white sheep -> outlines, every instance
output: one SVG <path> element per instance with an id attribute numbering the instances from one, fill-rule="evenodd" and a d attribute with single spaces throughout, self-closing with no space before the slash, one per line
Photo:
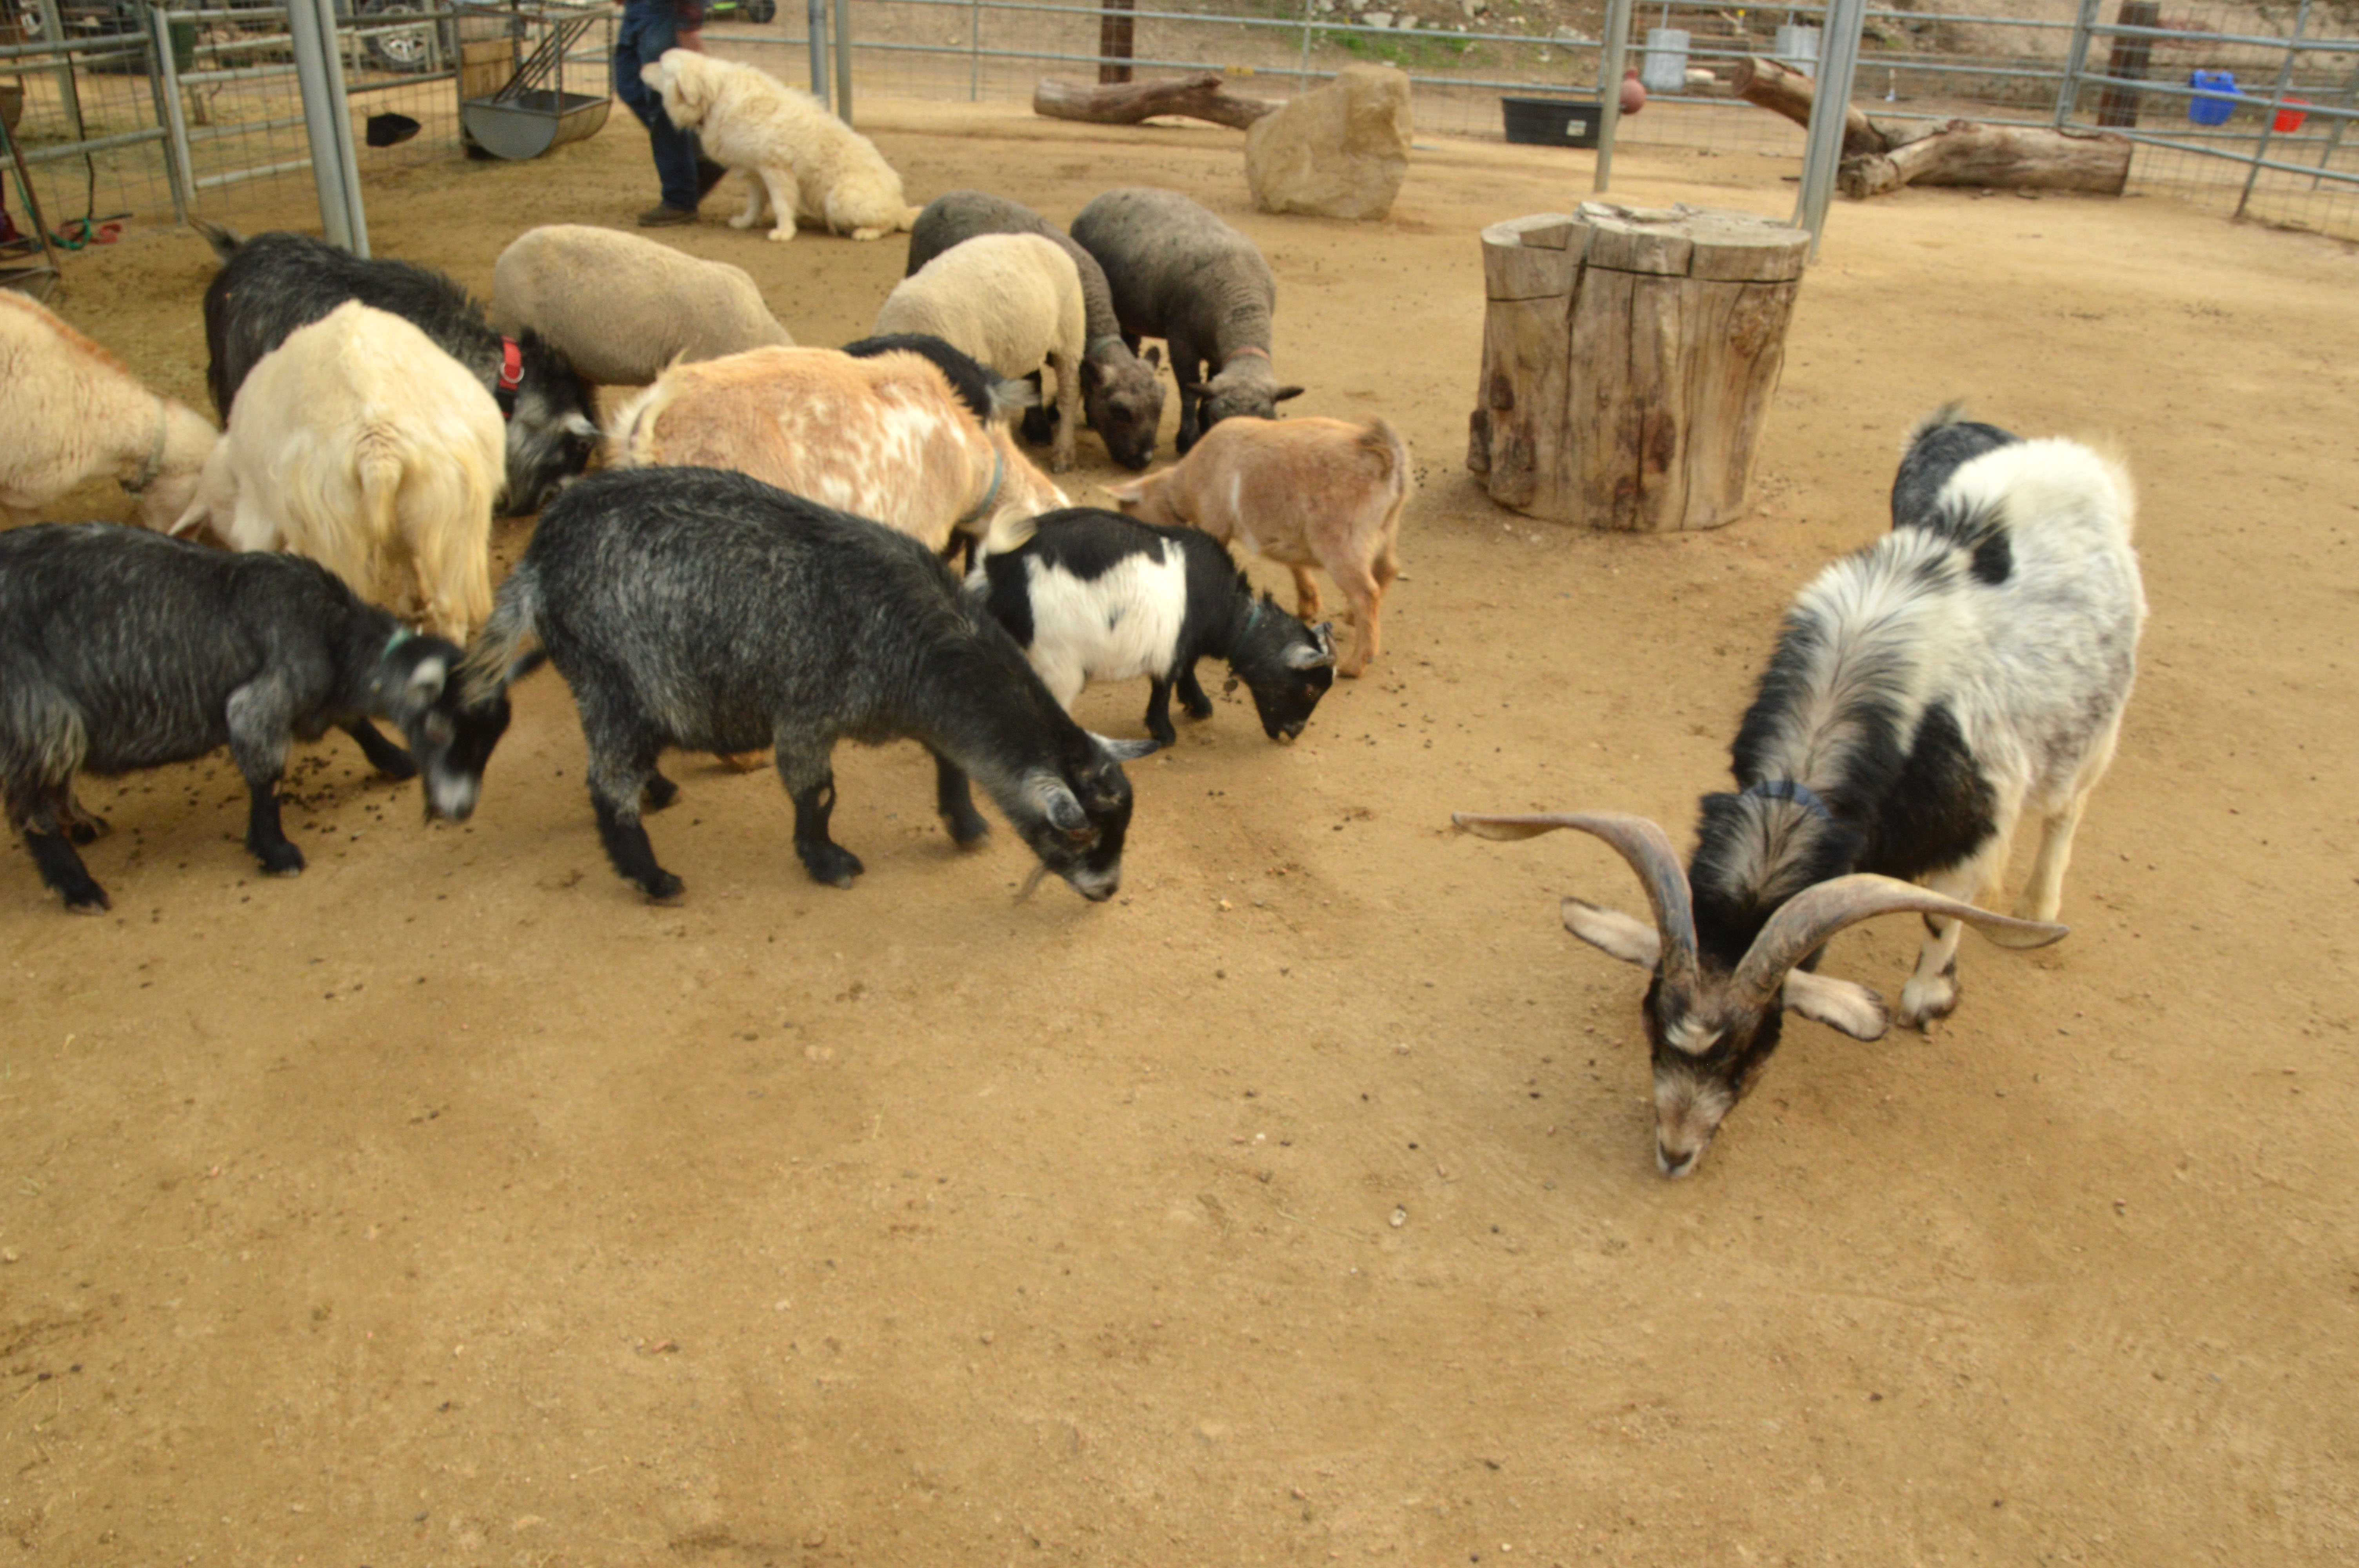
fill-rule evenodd
<path id="1" fill-rule="evenodd" d="M 920 333 L 940 337 L 1001 376 L 1024 377 L 1047 364 L 1056 375 L 1059 417 L 1051 456 L 1053 471 L 1067 472 L 1074 461 L 1075 432 L 1081 421 L 1081 364 L 1086 345 L 1086 311 L 1080 274 L 1070 255 L 1053 241 L 1036 233 L 976 235 L 945 250 L 895 287 L 875 320 L 875 334 Z"/>
<path id="2" fill-rule="evenodd" d="M 0 288 L 0 522 L 19 522 L 88 479 L 111 475 L 137 500 L 140 520 L 151 528 L 166 529 L 188 504 L 218 433 L 203 416 L 185 405 L 149 391 L 117 358 L 32 300 Z"/>
<path id="3" fill-rule="evenodd" d="M 506 247 L 495 264 L 492 325 L 506 335 L 529 329 L 567 355 L 576 370 L 601 384 L 647 385 L 672 362 L 703 361 L 756 347 L 793 344 L 793 339 L 770 313 L 751 275 L 735 265 L 699 259 L 637 235 L 582 225 L 559 224 L 530 229 Z"/>
<path id="4" fill-rule="evenodd" d="M 356 591 L 461 644 L 491 611 L 488 532 L 506 470 L 505 427 L 496 403 L 474 374 L 406 319 L 352 301 L 290 335 L 249 372 L 233 406 L 227 429 L 206 464 L 195 501 L 171 530 L 179 534 L 204 522 L 235 550 L 287 549 L 325 565 Z"/>

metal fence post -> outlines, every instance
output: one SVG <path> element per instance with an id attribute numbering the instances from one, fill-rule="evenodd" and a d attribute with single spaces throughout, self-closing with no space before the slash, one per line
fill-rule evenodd
<path id="1" fill-rule="evenodd" d="M 827 14 L 828 0 L 806 0 L 809 62 L 811 92 L 824 107 L 829 99 L 826 56 Z"/>
<path id="2" fill-rule="evenodd" d="M 76 142 L 87 140 L 71 56 L 62 51 L 65 42 L 59 4 L 50 4 L 42 7 L 40 15 L 42 36 L 46 41 L 59 48 L 57 74 L 60 104 L 71 131 L 71 139 Z"/>
<path id="3" fill-rule="evenodd" d="M 982 17 L 982 0 L 973 0 L 971 18 L 970 49 L 970 103 L 979 102 L 980 49 L 980 35 Z"/>
<path id="4" fill-rule="evenodd" d="M 1811 232 L 1810 258 L 1816 260 L 1834 187 L 1865 16 L 1865 0 L 1831 0 L 1806 141 L 1806 157 L 1794 223 Z"/>
<path id="5" fill-rule="evenodd" d="M 2244 216 L 2274 135 L 2276 118 L 2284 101 L 2311 8 L 2311 0 L 2302 0 L 2290 38 L 2287 41 L 2285 56 L 2270 102 L 2263 110 L 2263 128 L 2234 214 L 2239 220 Z"/>
<path id="6" fill-rule="evenodd" d="M 834 109 L 843 124 L 850 127 L 853 120 L 853 35 L 850 13 L 850 0 L 835 0 L 834 37 L 837 102 Z"/>
<path id="7" fill-rule="evenodd" d="M 1608 190 L 1620 115 L 1619 99 L 1634 0 L 1609 0 L 1600 55 L 1599 141 L 1593 177 L 1593 191 L 1602 194 Z"/>
<path id="8" fill-rule="evenodd" d="M 152 64 L 148 78 L 161 124 L 167 128 L 166 162 L 177 223 L 185 226 L 189 221 L 189 202 L 194 189 L 192 161 L 179 84 L 177 61 L 171 45 L 169 13 L 160 5 L 143 2 L 141 9 L 149 37 Z"/>
<path id="9" fill-rule="evenodd" d="M 2070 123 L 2076 108 L 2081 77 L 2086 66 L 2087 55 L 2100 0 L 2080 0 L 2053 119 L 2054 127 L 2061 129 Z"/>
<path id="10" fill-rule="evenodd" d="M 369 254 L 349 124 L 350 114 L 335 50 L 332 0 L 289 0 L 288 17 L 322 223 L 329 241 L 364 258 Z"/>

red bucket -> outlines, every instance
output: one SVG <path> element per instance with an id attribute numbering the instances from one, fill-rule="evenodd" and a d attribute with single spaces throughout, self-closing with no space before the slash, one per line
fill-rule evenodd
<path id="1" fill-rule="evenodd" d="M 2306 121 L 2306 114 L 2297 105 L 2307 107 L 2310 101 L 2301 97 L 2289 95 L 2283 100 L 2274 118 L 2273 130 L 2277 133 L 2291 133 L 2299 131 Z"/>

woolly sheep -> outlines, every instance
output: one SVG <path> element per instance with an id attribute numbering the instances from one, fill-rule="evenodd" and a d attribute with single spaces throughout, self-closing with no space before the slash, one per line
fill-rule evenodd
<path id="1" fill-rule="evenodd" d="M 1003 376 L 1022 377 L 1046 364 L 1056 373 L 1059 421 L 1051 451 L 1052 471 L 1064 472 L 1074 464 L 1075 431 L 1081 420 L 1081 365 L 1086 344 L 1086 313 L 1080 275 L 1071 258 L 1054 242 L 1038 234 L 984 234 L 952 246 L 897 286 L 877 315 L 875 333 L 924 333 L 941 338 Z"/>
<path id="2" fill-rule="evenodd" d="M 507 246 L 495 264 L 492 322 L 504 334 L 531 329 L 564 352 L 580 373 L 603 384 L 645 385 L 674 362 L 708 360 L 751 348 L 792 344 L 792 338 L 772 315 L 750 275 L 735 265 L 701 260 L 637 235 L 582 225 L 560 224 L 532 228 Z"/>

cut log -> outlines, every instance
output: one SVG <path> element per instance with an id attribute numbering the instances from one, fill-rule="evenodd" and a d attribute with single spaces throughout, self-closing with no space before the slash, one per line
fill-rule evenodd
<path id="1" fill-rule="evenodd" d="M 1470 421 L 1468 464 L 1495 502 L 1535 515 L 1611 529 L 1649 532 L 1717 527 L 1742 514 L 1753 460 L 1782 365 L 1783 344 L 1810 238 L 1808 232 L 1750 214 L 1687 209 L 1644 210 L 1591 201 L 1572 214 L 1546 214 L 1488 226 L 1483 234 L 1487 304 L 1478 404 Z"/>
<path id="2" fill-rule="evenodd" d="M 1242 130 L 1279 107 L 1277 103 L 1239 97 L 1223 92 L 1223 77 L 1215 71 L 1187 76 L 1089 87 L 1045 77 L 1037 83 L 1032 106 L 1038 114 L 1098 124 L 1136 124 L 1158 115 L 1184 115 Z"/>
<path id="3" fill-rule="evenodd" d="M 1759 57 L 1745 57 L 1736 63 L 1730 81 L 1736 95 L 1808 127 L 1815 97 L 1813 79 L 1776 61 Z M 1844 157 L 1886 152 L 1897 138 L 1891 131 L 1875 124 L 1856 104 L 1847 107 L 1843 151 Z"/>
<path id="4" fill-rule="evenodd" d="M 1838 168 L 1838 188 L 1848 197 L 1861 200 L 1910 184 L 2066 191 L 2119 196 L 2125 188 L 2131 157 L 2131 142 L 2120 135 L 2088 130 L 1993 125 L 1955 119 L 1886 153 L 1846 158 Z"/>

